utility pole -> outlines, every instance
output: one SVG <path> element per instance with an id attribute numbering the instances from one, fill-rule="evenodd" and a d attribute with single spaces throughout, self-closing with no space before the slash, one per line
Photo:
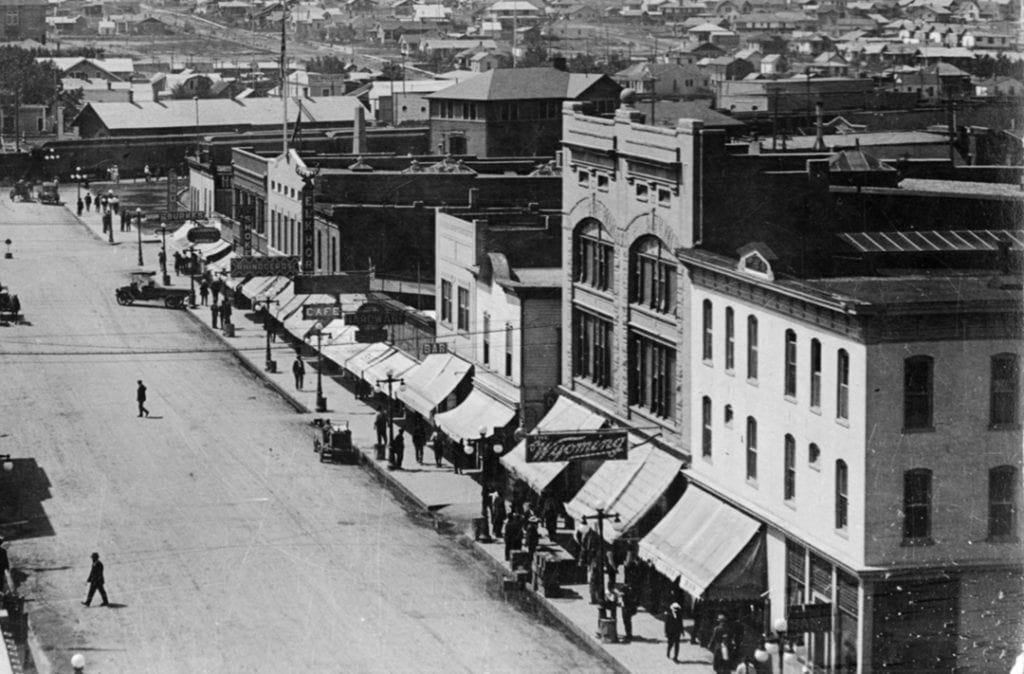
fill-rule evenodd
<path id="1" fill-rule="evenodd" d="M 287 69 L 286 46 L 286 29 L 288 14 L 288 7 L 286 2 L 282 0 L 281 5 L 282 14 L 281 21 L 281 53 L 280 74 L 281 94 L 283 107 L 282 130 L 282 154 L 287 154 L 288 150 L 288 137 L 287 133 L 288 119 L 288 112 Z"/>

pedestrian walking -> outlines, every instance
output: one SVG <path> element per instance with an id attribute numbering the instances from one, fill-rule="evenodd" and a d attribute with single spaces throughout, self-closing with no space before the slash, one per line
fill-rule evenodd
<path id="1" fill-rule="evenodd" d="M 99 553 L 93 552 L 91 556 L 92 564 L 90 572 L 87 581 L 89 588 L 86 600 L 82 604 L 88 607 L 91 603 L 93 596 L 98 591 L 102 600 L 101 606 L 109 606 L 108 597 L 105 591 L 104 565 L 100 560 Z"/>
<path id="2" fill-rule="evenodd" d="M 490 539 L 490 528 L 492 520 L 491 516 L 493 511 L 493 491 L 485 484 L 481 484 L 481 515 L 482 525 L 480 535 L 483 539 Z"/>
<path id="3" fill-rule="evenodd" d="M 435 431 L 432 435 L 431 440 L 432 449 L 434 454 L 435 465 L 437 468 L 441 468 L 443 464 L 444 446 L 443 440 L 439 433 Z"/>
<path id="4" fill-rule="evenodd" d="M 138 416 L 141 418 L 144 414 L 147 418 L 150 414 L 149 410 L 144 406 L 147 399 L 147 389 L 142 380 L 138 380 L 137 392 Z"/>
<path id="5" fill-rule="evenodd" d="M 624 631 L 624 641 L 631 641 L 633 637 L 632 617 L 637 613 L 637 604 L 636 595 L 631 585 L 627 583 L 623 583 L 619 587 L 617 599 L 620 607 Z"/>
<path id="6" fill-rule="evenodd" d="M 98 196 L 98 209 L 105 212 L 107 210 L 108 202 L 108 196 L 105 194 Z"/>
<path id="7" fill-rule="evenodd" d="M 670 606 L 664 620 L 664 630 L 667 641 L 666 657 L 671 658 L 674 662 L 678 662 L 679 645 L 683 627 L 683 615 L 681 605 L 677 602 L 673 602 Z"/>
<path id="8" fill-rule="evenodd" d="M 526 520 L 525 533 L 525 539 L 527 550 L 532 558 L 539 544 L 539 530 L 540 520 L 536 516 L 531 514 Z"/>
<path id="9" fill-rule="evenodd" d="M 563 505 L 550 493 L 544 498 L 543 514 L 545 526 L 549 539 L 553 541 L 557 530 L 557 521 Z"/>
<path id="10" fill-rule="evenodd" d="M 216 303 L 218 301 L 218 297 L 221 292 L 223 284 L 219 279 L 215 279 L 210 285 L 212 296 L 212 301 Z"/>
<path id="11" fill-rule="evenodd" d="M 215 304 L 210 304 L 211 320 L 211 324 L 214 329 L 218 328 L 218 318 L 220 314 L 219 307 Z"/>
<path id="12" fill-rule="evenodd" d="M 201 303 L 203 306 L 207 305 L 207 302 L 209 294 L 209 286 L 205 278 L 200 284 L 199 292 Z"/>
<path id="13" fill-rule="evenodd" d="M 90 212 L 93 199 L 91 194 L 87 189 L 84 199 L 85 208 L 87 212 Z"/>
<path id="14" fill-rule="evenodd" d="M 424 448 L 427 438 L 426 430 L 423 423 L 416 423 L 412 432 L 411 437 L 414 446 L 416 463 L 422 466 L 423 462 Z"/>
<path id="15" fill-rule="evenodd" d="M 231 304 L 225 296 L 220 305 L 221 319 L 222 327 L 226 329 L 231 322 L 232 309 Z"/>
<path id="16" fill-rule="evenodd" d="M 6 580 L 7 574 L 10 568 L 7 550 L 2 547 L 5 541 L 6 540 L 0 536 L 0 591 L 4 591 L 7 586 Z"/>
<path id="17" fill-rule="evenodd" d="M 158 262 L 160 269 L 166 272 L 166 254 L 162 249 L 158 253 Z"/>
<path id="18" fill-rule="evenodd" d="M 399 429 L 397 433 L 392 439 L 391 444 L 392 468 L 401 471 L 404 457 L 404 448 L 405 444 L 404 435 L 404 430 Z"/>
<path id="19" fill-rule="evenodd" d="M 506 521 L 503 535 L 505 544 L 505 560 L 510 562 L 512 552 L 520 550 L 522 545 L 522 521 L 521 517 L 518 513 L 512 512 Z"/>
<path id="20" fill-rule="evenodd" d="M 181 254 L 176 250 L 173 255 L 173 261 L 174 271 L 176 276 L 180 276 L 182 265 L 182 258 Z"/>
<path id="21" fill-rule="evenodd" d="M 716 674 L 723 674 L 731 672 L 733 658 L 736 650 L 733 638 L 733 631 L 730 626 L 727 617 L 723 614 L 719 614 L 716 619 L 716 624 L 712 632 L 709 645 L 713 655 L 713 668 Z"/>
<path id="22" fill-rule="evenodd" d="M 102 225 L 103 225 L 102 229 L 104 233 L 111 232 L 112 230 L 112 217 L 109 211 L 105 210 L 101 217 Z"/>
<path id="23" fill-rule="evenodd" d="M 377 414 L 374 421 L 374 426 L 376 434 L 377 445 L 383 447 L 387 445 L 387 417 L 383 409 L 380 409 Z"/>
<path id="24" fill-rule="evenodd" d="M 305 369 L 304 363 L 300 355 L 297 353 L 292 366 L 292 371 L 294 378 L 296 390 L 302 390 L 304 381 Z"/>
<path id="25" fill-rule="evenodd" d="M 84 204 L 83 200 L 79 197 L 76 204 L 77 215 L 80 216 L 83 214 Z"/>
<path id="26" fill-rule="evenodd" d="M 504 498 L 496 488 L 491 494 L 491 515 L 492 527 L 495 537 L 503 537 L 503 529 L 507 514 L 506 504 Z"/>
<path id="27" fill-rule="evenodd" d="M 119 184 L 120 177 L 119 168 L 116 164 L 112 166 L 111 173 L 111 178 L 115 184 Z"/>
<path id="28" fill-rule="evenodd" d="M 114 214 L 119 214 L 119 198 L 113 194 L 109 194 L 108 202 L 113 210 Z M 129 225 L 129 232 L 130 230 L 130 223 Z"/>
<path id="29" fill-rule="evenodd" d="M 450 447 L 451 447 L 450 459 L 453 465 L 454 474 L 463 474 L 463 465 L 465 460 L 466 454 L 464 445 L 460 442 L 451 441 Z"/>

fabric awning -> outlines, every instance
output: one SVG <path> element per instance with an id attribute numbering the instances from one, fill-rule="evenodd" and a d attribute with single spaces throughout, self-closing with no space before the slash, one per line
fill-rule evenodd
<path id="1" fill-rule="evenodd" d="M 605 541 L 613 542 L 639 522 L 667 489 L 682 467 L 683 461 L 630 433 L 630 448 L 627 460 L 605 460 L 566 507 L 567 514 L 578 520 L 585 515 L 594 515 L 597 504 L 602 504 L 607 512 L 619 514 L 619 522 L 609 521 L 602 527 Z"/>
<path id="2" fill-rule="evenodd" d="M 362 378 L 372 386 L 376 387 L 378 381 L 385 380 L 390 372 L 394 378 L 402 378 L 404 374 L 417 365 L 417 361 L 400 350 L 396 349 L 370 364 L 363 372 Z M 394 383 L 391 391 L 393 397 L 397 394 L 400 384 Z M 383 392 L 387 395 L 387 384 L 380 385 Z"/>
<path id="3" fill-rule="evenodd" d="M 347 360 L 344 364 L 344 368 L 353 374 L 358 377 L 363 377 L 366 370 L 370 365 L 386 356 L 395 350 L 391 345 L 383 342 L 374 343 L 368 344 L 366 349 L 360 351 Z"/>
<path id="4" fill-rule="evenodd" d="M 534 431 L 563 431 L 596 430 L 602 427 L 606 421 L 604 417 L 564 397 L 559 397 L 545 416 L 536 426 Z M 501 457 L 501 463 L 538 493 L 542 492 L 562 471 L 569 462 L 549 462 L 527 463 L 525 459 L 525 439 L 516 445 L 511 451 Z"/>
<path id="5" fill-rule="evenodd" d="M 435 408 L 451 394 L 472 368 L 471 364 L 451 354 L 435 354 L 429 355 L 408 373 L 404 386 L 400 387 L 397 397 L 408 407 L 428 419 L 432 416 Z"/>
<path id="6" fill-rule="evenodd" d="M 222 273 L 227 274 L 230 270 L 231 264 L 231 260 L 238 256 L 232 249 L 227 254 L 221 257 L 214 262 L 210 262 L 207 266 L 207 271 L 216 274 Z M 241 277 L 232 277 L 228 275 L 222 280 L 227 284 L 237 285 Z"/>
<path id="7" fill-rule="evenodd" d="M 653 564 L 658 571 L 670 579 L 678 578 L 679 586 L 695 597 L 700 597 L 751 542 L 761 527 L 759 522 L 696 486 L 691 485 L 673 509 L 639 543 L 639 557 Z"/>
<path id="8" fill-rule="evenodd" d="M 346 342 L 336 342 L 322 348 L 321 352 L 323 357 L 334 362 L 338 367 L 343 367 L 347 361 L 364 350 L 368 348 L 371 344 L 354 342 L 354 336 L 353 339 Z"/>
<path id="9" fill-rule="evenodd" d="M 460 441 L 480 439 L 480 428 L 486 429 L 486 436 L 489 437 L 494 434 L 494 429 L 505 428 L 517 414 L 515 409 L 493 398 L 479 389 L 474 388 L 462 403 L 452 410 L 435 415 L 434 422 L 450 437 Z"/>
<path id="10" fill-rule="evenodd" d="M 229 242 L 223 240 L 219 240 L 215 242 L 206 244 L 196 244 L 195 247 L 198 253 L 199 257 L 209 263 L 215 262 L 229 253 L 232 247 Z"/>

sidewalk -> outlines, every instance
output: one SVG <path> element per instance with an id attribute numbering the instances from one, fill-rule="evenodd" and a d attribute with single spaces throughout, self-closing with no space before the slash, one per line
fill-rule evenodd
<path id="1" fill-rule="evenodd" d="M 482 542 L 474 540 L 472 521 L 480 512 L 480 484 L 474 479 L 477 473 L 455 474 L 449 462 L 435 468 L 431 448 L 426 448 L 424 465 L 416 465 L 411 446 L 406 449 L 403 470 L 389 470 L 385 461 L 376 461 L 374 446 L 376 436 L 373 425 L 377 409 L 356 398 L 342 375 L 323 375 L 322 383 L 328 411 L 316 414 L 316 367 L 307 369 L 303 390 L 296 390 L 290 368 L 296 351 L 285 341 L 271 342 L 271 355 L 278 365 L 278 373 L 265 372 L 266 335 L 262 325 L 251 321 L 252 314 L 242 310 L 234 310 L 235 337 L 227 338 L 220 329 L 214 331 L 235 353 L 240 363 L 274 389 L 300 413 L 307 414 L 309 419 L 323 418 L 350 423 L 353 445 L 361 451 L 363 466 L 375 473 L 385 485 L 432 516 L 437 531 L 452 533 L 504 578 L 513 578 L 501 542 Z M 518 590 L 522 600 L 546 613 L 573 634 L 580 643 L 605 659 L 612 670 L 634 672 L 671 672 L 681 674 L 707 674 L 711 672 L 711 652 L 687 642 L 690 622 L 680 647 L 678 664 L 667 659 L 662 620 L 641 610 L 633 619 L 634 640 L 630 643 L 602 643 L 597 635 L 597 608 L 589 603 L 589 590 L 586 584 L 564 586 L 559 598 L 548 598 L 529 589 Z M 79 219 L 99 238 L 106 240 L 99 214 L 94 209 Z M 206 305 L 187 310 L 197 322 L 212 330 L 210 312 Z M 318 460 L 313 451 L 314 429 L 309 427 L 309 461 Z M 185 277 L 171 276 L 172 284 L 183 284 Z M 115 240 L 122 238 L 128 235 L 115 230 Z M 623 632 L 620 619 L 617 631 Z M 541 546 L 549 542 L 542 537 Z"/>

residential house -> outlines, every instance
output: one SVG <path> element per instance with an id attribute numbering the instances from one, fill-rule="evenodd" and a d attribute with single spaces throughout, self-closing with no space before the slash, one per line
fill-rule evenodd
<path id="1" fill-rule="evenodd" d="M 510 31 L 517 27 L 536 25 L 544 19 L 544 13 L 542 9 L 528 0 L 497 0 L 484 11 L 483 20 L 500 23 L 503 31 Z"/>
<path id="2" fill-rule="evenodd" d="M 1019 98 L 1024 97 L 1024 84 L 1018 80 L 1007 76 L 996 76 L 989 78 L 976 80 L 974 83 L 974 96 L 985 98 L 992 97 L 1006 97 Z"/>
<path id="3" fill-rule="evenodd" d="M 452 9 L 442 4 L 414 4 L 412 21 L 424 24 L 447 24 L 451 22 L 452 16 Z"/>
<path id="4" fill-rule="evenodd" d="M 732 31 L 712 23 L 704 23 L 688 30 L 686 35 L 700 43 L 708 43 L 723 49 L 727 50 L 738 47 L 740 43 L 739 35 Z"/>
<path id="5" fill-rule="evenodd" d="M 631 88 L 637 95 L 648 97 L 653 94 L 656 98 L 679 97 L 684 98 L 709 93 L 709 80 L 707 75 L 695 66 L 670 63 L 654 63 L 644 62 L 635 64 L 612 75 L 613 79 L 625 88 Z"/>
<path id="6" fill-rule="evenodd" d="M 4 17 L 2 32 L 0 32 L 0 39 L 7 41 L 16 41 L 26 39 L 34 39 L 45 43 L 47 28 L 46 17 L 48 6 L 47 0 L 0 0 L 0 12 Z"/>
<path id="7" fill-rule="evenodd" d="M 779 77 L 786 73 L 788 69 L 788 63 L 786 57 L 782 54 L 768 54 L 761 59 L 759 72 L 762 76 L 769 77 Z"/>

